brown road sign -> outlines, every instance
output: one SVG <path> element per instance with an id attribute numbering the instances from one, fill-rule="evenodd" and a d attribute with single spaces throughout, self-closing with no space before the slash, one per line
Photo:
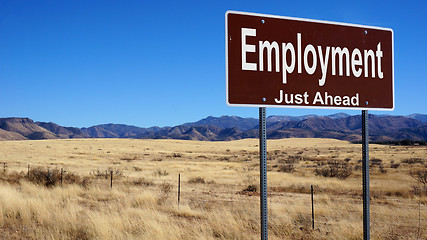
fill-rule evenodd
<path id="1" fill-rule="evenodd" d="M 319 108 L 326 108 L 388 110 L 394 110 L 394 83 L 393 30 L 386 28 L 294 18 L 250 13 L 227 11 L 226 16 L 226 86 L 227 104 L 233 106 Z"/>

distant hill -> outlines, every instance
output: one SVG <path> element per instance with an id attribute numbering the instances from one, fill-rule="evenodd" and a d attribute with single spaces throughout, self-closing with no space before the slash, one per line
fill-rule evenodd
<path id="1" fill-rule="evenodd" d="M 185 126 L 192 126 L 209 125 L 213 125 L 222 128 L 231 128 L 235 127 L 243 131 L 248 130 L 252 128 L 257 124 L 258 124 L 258 119 L 252 118 L 245 118 L 234 116 L 226 116 L 216 117 L 210 116 L 208 117 L 203 119 L 196 122 L 182 124 Z"/>
<path id="2" fill-rule="evenodd" d="M 156 127 L 148 128 L 143 128 L 122 124 L 115 124 L 109 123 L 111 124 L 105 124 L 94 126 L 87 128 L 82 128 L 82 131 L 87 134 L 91 137 L 98 138 L 136 138 L 140 135 L 158 131 L 160 128 Z"/>
<path id="3" fill-rule="evenodd" d="M 36 122 L 35 124 L 49 131 L 56 136 L 53 138 L 87 138 L 91 136 L 80 129 L 73 127 L 63 127 L 51 122 L 45 123 L 47 122 Z"/>
<path id="4" fill-rule="evenodd" d="M 35 139 L 52 139 L 56 138 L 55 134 L 46 129 L 35 124 L 34 121 L 28 118 L 0 118 L 0 129 L 2 129 L 1 133 L 1 137 L 5 139 L 12 140 Z"/>
<path id="5" fill-rule="evenodd" d="M 269 116 L 266 120 L 268 122 L 272 122 L 291 121 L 300 121 L 305 120 L 311 118 L 317 118 L 321 117 L 317 115 L 312 115 L 294 116 L 283 116 L 271 115 L 273 116 Z M 338 113 L 336 114 L 325 116 L 326 117 L 334 119 L 345 118 L 350 116 L 350 115 L 343 113 Z"/>
<path id="6" fill-rule="evenodd" d="M 423 122 L 427 122 L 427 114 L 413 114 L 409 115 L 406 117 L 411 118 L 416 119 Z"/>
<path id="7" fill-rule="evenodd" d="M 35 122 L 28 118 L 0 118 L 0 140 L 11 140 L 73 138 L 125 138 L 148 139 L 176 139 L 210 141 L 233 140 L 258 137 L 258 119 L 233 116 L 227 116 L 215 117 L 211 116 L 201 120 L 172 127 L 159 127 L 143 128 L 121 124 L 103 124 L 86 128 L 66 127 L 50 122 Z M 361 119 L 360 115 L 353 116 L 342 113 L 326 116 L 309 115 L 299 116 L 268 116 L 267 121 L 267 135 L 269 139 L 291 138 L 295 137 L 302 138 L 331 138 L 352 141 L 361 141 Z M 369 132 L 371 141 L 399 141 L 404 140 L 427 141 L 427 122 L 423 120 L 426 115 L 418 114 L 413 114 L 408 116 L 369 115 Z"/>

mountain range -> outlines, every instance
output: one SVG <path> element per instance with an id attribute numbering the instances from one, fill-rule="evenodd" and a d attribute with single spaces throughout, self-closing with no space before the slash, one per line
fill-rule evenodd
<path id="1" fill-rule="evenodd" d="M 258 119 L 252 118 L 244 118 L 236 116 L 228 116 L 214 117 L 210 116 L 195 122 L 191 122 L 172 127 L 156 127 L 144 128 L 122 124 L 103 124 L 86 128 L 66 127 L 50 122 L 36 122 L 28 118 L 0 118 L 0 140 L 26 140 L 80 138 L 124 138 L 147 139 L 176 139 L 212 141 L 233 140 L 258 137 Z M 331 138 L 356 142 L 361 140 L 361 115 L 352 116 L 344 113 L 339 113 L 334 115 L 322 116 L 313 115 L 295 116 L 268 116 L 267 121 L 267 135 L 269 139 L 294 138 Z M 427 115 L 421 114 L 412 114 L 407 116 L 375 115 L 369 115 L 369 133 L 371 141 L 382 142 L 407 140 L 418 141 L 427 141 Z"/>

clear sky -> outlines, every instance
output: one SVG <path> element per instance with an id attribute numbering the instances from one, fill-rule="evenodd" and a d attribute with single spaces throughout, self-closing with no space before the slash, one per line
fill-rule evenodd
<path id="1" fill-rule="evenodd" d="M 145 127 L 156 126 L 171 126 L 198 120 L 207 116 L 236 115 L 244 117 L 258 117 L 258 108 L 228 107 L 225 102 L 225 11 L 233 10 L 385 27 L 394 29 L 395 57 L 395 96 L 396 106 L 393 112 L 371 112 L 377 114 L 405 115 L 413 113 L 427 114 L 427 1 L 342 1 L 229 1 L 89 1 L 85 0 L 43 1 L 0 0 L 0 117 L 29 117 L 36 121 L 51 121 L 64 126 L 86 127 L 106 123 L 121 123 Z M 339 112 L 360 115 L 360 111 L 289 109 L 276 109 L 268 108 L 267 115 L 297 115 L 312 114 L 327 115 Z"/>

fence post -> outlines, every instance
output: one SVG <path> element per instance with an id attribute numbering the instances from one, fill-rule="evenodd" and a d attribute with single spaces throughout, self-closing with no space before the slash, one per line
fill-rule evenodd
<path id="1" fill-rule="evenodd" d="M 179 173 L 178 180 L 178 207 L 179 209 L 180 201 L 180 175 Z"/>
<path id="2" fill-rule="evenodd" d="M 6 162 L 4 162 L 4 172 L 6 172 Z"/>
<path id="3" fill-rule="evenodd" d="M 30 164 L 28 164 L 28 168 L 27 177 L 29 180 L 30 176 Z"/>
<path id="4" fill-rule="evenodd" d="M 420 237 L 421 233 L 421 199 L 420 197 L 418 206 L 419 208 L 418 221 L 419 221 L 417 233 L 417 239 Z"/>
<path id="5" fill-rule="evenodd" d="M 312 227 L 314 230 L 314 207 L 313 192 L 313 185 L 311 185 L 311 200 L 312 216 Z"/>
<path id="6" fill-rule="evenodd" d="M 110 188 L 112 188 L 113 184 L 113 171 L 111 171 L 111 177 L 110 184 Z"/>
<path id="7" fill-rule="evenodd" d="M 62 188 L 63 180 L 63 168 L 61 168 L 61 186 Z"/>

